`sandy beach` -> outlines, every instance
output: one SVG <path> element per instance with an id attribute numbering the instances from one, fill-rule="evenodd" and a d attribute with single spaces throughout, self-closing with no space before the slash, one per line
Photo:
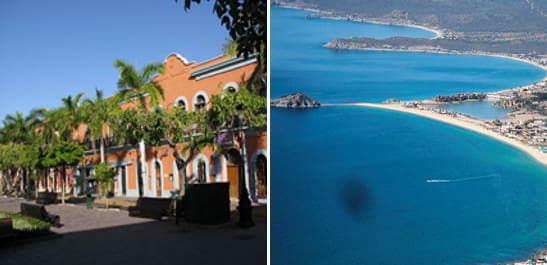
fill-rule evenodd
<path id="1" fill-rule="evenodd" d="M 402 23 L 390 23 L 376 20 L 372 19 L 361 18 L 359 19 L 350 19 L 351 21 L 358 22 L 373 24 L 377 24 L 397 26 L 411 27 L 420 29 L 432 32 L 436 35 L 430 39 L 440 38 L 444 33 L 440 30 L 435 29 L 419 25 Z M 299 7 L 298 5 L 285 3 L 280 5 L 280 7 L 293 9 L 302 10 L 318 13 L 324 12 L 325 13 L 330 14 L 331 12 L 313 8 L 309 8 Z M 331 16 L 326 17 L 322 17 L 321 19 L 342 20 L 347 20 L 347 17 Z"/>
<path id="2" fill-rule="evenodd" d="M 530 64 L 547 71 L 547 66 L 539 64 L 540 63 L 534 61 L 523 59 L 508 55 L 504 54 L 491 53 L 487 52 L 479 52 L 473 53 L 453 51 L 443 52 L 445 51 L 432 52 L 434 51 L 410 50 L 384 49 L 369 48 L 364 49 L 357 49 L 360 50 L 391 51 L 406 52 L 419 52 L 432 53 L 445 54 L 468 55 L 486 56 L 497 57 L 514 60 Z M 372 19 L 362 18 L 357 19 L 350 19 L 351 21 L 358 22 L 374 24 L 378 24 L 400 26 L 416 28 L 432 32 L 436 35 L 430 39 L 435 39 L 439 38 L 443 36 L 443 31 L 441 30 L 419 25 L 412 24 L 406 23 L 390 23 L 376 20 Z M 302 10 L 319 13 L 323 12 L 327 14 L 331 12 L 318 9 L 310 8 L 304 8 L 297 5 L 291 4 L 284 4 L 279 7 L 286 8 Z M 338 16 L 325 16 L 320 19 L 342 20 L 346 20 L 349 18 Z"/>
<path id="3" fill-rule="evenodd" d="M 469 52 L 447 51 L 434 51 L 430 50 L 408 49 L 397 49 L 375 48 L 357 48 L 352 50 L 378 51 L 401 52 L 417 52 L 426 53 L 439 54 L 462 55 L 483 56 L 496 57 L 514 60 L 530 64 L 543 70 L 547 72 L 547 66 L 542 65 L 537 62 L 523 59 L 506 55 L 500 54 L 491 53 L 483 52 L 475 52 L 473 53 Z"/>
<path id="4" fill-rule="evenodd" d="M 547 166 L 547 154 L 544 153 L 530 146 L 524 144 L 514 139 L 509 138 L 487 129 L 481 126 L 481 122 L 474 119 L 460 116 L 456 118 L 449 117 L 449 116 L 425 110 L 421 110 L 413 108 L 406 108 L 399 103 L 391 104 L 367 103 L 349 103 L 345 104 L 322 104 L 322 106 L 357 106 L 383 109 L 402 112 L 411 114 L 431 119 L 453 125 L 480 133 L 513 146 L 527 153 L 539 162 L 546 166 Z"/>
<path id="5" fill-rule="evenodd" d="M 486 56 L 497 57 L 514 60 L 530 64 L 547 71 L 547 66 L 542 65 L 537 62 L 503 54 L 483 52 L 470 53 L 466 52 L 450 51 L 446 52 L 442 51 L 435 52 L 431 51 L 419 50 L 407 50 L 387 49 L 367 48 L 358 50 L 362 50 L 388 51 L 403 52 L 419 52 L 432 53 L 445 54 L 468 55 Z M 435 39 L 439 38 L 443 36 L 443 31 L 441 30 L 419 25 L 404 23 L 391 23 L 379 21 L 372 19 L 361 18 L 357 19 L 350 19 L 351 21 L 358 22 L 374 24 L 392 25 L 397 26 L 411 27 L 420 29 L 431 32 L 432 32 L 436 35 L 430 39 Z M 302 10 L 319 13 L 323 12 L 330 13 L 327 11 L 310 8 L 303 8 L 296 5 L 284 4 L 279 7 L 286 8 Z M 347 17 L 331 16 L 324 17 L 320 19 L 343 20 L 347 20 Z"/>

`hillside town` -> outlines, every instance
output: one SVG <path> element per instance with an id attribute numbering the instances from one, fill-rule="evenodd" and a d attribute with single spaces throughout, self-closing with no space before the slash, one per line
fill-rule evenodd
<path id="1" fill-rule="evenodd" d="M 441 95 L 434 97 L 433 101 L 439 103 L 459 103 L 468 100 L 484 100 L 485 98 L 498 100 L 494 105 L 501 108 L 507 108 L 513 110 L 507 115 L 509 119 L 484 120 L 478 119 L 465 114 L 438 108 L 438 105 L 431 104 L 431 101 L 414 101 L 404 102 L 403 106 L 407 108 L 414 108 L 420 110 L 429 111 L 448 116 L 452 118 L 465 119 L 465 121 L 480 125 L 488 130 L 502 135 L 508 138 L 514 139 L 522 143 L 535 148 L 547 154 L 547 78 L 532 84 L 511 89 L 488 94 L 476 93 L 468 93 L 444 96 Z"/>

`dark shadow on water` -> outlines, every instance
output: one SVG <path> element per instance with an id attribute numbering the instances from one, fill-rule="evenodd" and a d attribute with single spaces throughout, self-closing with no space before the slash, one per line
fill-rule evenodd
<path id="1" fill-rule="evenodd" d="M 341 208 L 355 221 L 360 223 L 364 222 L 371 207 L 371 198 L 366 186 L 364 182 L 360 178 L 352 176 L 339 178 L 341 179 L 339 191 L 338 195 Z"/>

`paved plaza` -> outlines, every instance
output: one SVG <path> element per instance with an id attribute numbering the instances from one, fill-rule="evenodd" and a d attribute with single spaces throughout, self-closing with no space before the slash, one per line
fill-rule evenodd
<path id="1" fill-rule="evenodd" d="M 15 264 L 94 264 L 249 264 L 266 264 L 267 233 L 266 216 L 255 217 L 256 226 L 249 229 L 241 229 L 235 225 L 239 217 L 232 215 L 231 223 L 215 226 L 200 226 L 182 222 L 176 225 L 173 219 L 159 221 L 128 216 L 128 212 L 121 210 L 87 209 L 81 205 L 46 205 L 47 211 L 60 216 L 62 228 L 50 228 L 52 232 L 63 234 L 62 238 L 43 241 L 19 244 L 15 252 L 10 248 L 0 248 L 0 260 L 2 265 Z M 24 199 L 0 198 L 0 211 L 19 212 L 19 206 Z"/>

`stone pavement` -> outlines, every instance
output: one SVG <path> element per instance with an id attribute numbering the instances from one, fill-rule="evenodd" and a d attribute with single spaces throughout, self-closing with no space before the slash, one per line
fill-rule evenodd
<path id="1" fill-rule="evenodd" d="M 18 245 L 16 252 L 9 248 L 0 248 L 0 265 L 21 264 L 77 264 L 81 265 L 92 264 L 214 264 L 266 264 L 267 242 L 266 218 L 255 218 L 256 226 L 249 229 L 238 228 L 235 224 L 239 218 L 233 215 L 230 224 L 215 226 L 199 226 L 182 222 L 177 226 L 172 219 L 159 221 L 133 217 L 129 217 L 126 211 L 120 210 L 87 209 L 80 205 L 46 205 L 48 212 L 60 215 L 63 226 L 59 228 L 51 228 L 53 232 L 62 234 L 63 238 Z M 19 204 L 25 200 L 9 198 L 0 198 L 0 211 L 19 212 Z"/>

